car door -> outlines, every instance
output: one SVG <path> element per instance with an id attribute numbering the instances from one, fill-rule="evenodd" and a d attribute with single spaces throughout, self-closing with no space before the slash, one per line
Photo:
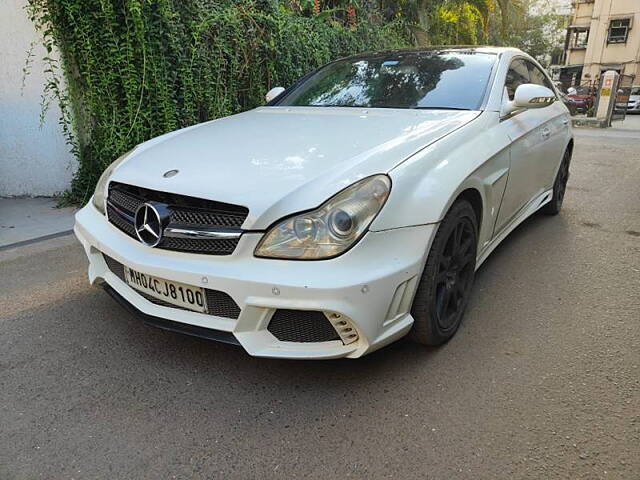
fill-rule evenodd
<path id="1" fill-rule="evenodd" d="M 535 196 L 541 189 L 539 177 L 539 170 L 544 154 L 545 129 L 549 116 L 545 108 L 520 110 L 501 118 L 501 126 L 512 142 L 510 150 L 510 168 L 506 188 L 494 231 L 497 235 Z M 513 100 L 516 88 L 522 84 L 531 83 L 529 69 L 524 58 L 515 58 L 511 63 L 505 80 L 503 101 Z"/>
<path id="2" fill-rule="evenodd" d="M 539 161 L 539 168 L 537 169 L 539 188 L 538 193 L 551 189 L 553 185 L 558 167 L 563 155 L 569 133 L 569 129 L 570 115 L 562 103 L 559 97 L 557 101 L 547 107 L 539 110 L 546 115 L 546 120 L 542 128 L 542 156 Z M 532 62 L 525 60 L 530 74 L 530 82 L 536 84 L 546 87 L 553 91 L 552 83 L 544 72 Z"/>

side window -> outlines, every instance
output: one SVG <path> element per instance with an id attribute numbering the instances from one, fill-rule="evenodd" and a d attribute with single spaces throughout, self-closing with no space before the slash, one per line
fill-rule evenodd
<path id="1" fill-rule="evenodd" d="M 532 83 L 546 87 L 553 91 L 553 87 L 548 78 L 537 66 L 530 62 L 526 62 L 529 70 L 530 77 L 531 83 Z"/>
<path id="2" fill-rule="evenodd" d="M 514 97 L 515 91 L 520 84 L 530 83 L 530 78 L 527 66 L 523 60 L 517 59 L 512 62 L 507 74 L 505 86 L 508 94 L 509 100 L 513 101 Z"/>

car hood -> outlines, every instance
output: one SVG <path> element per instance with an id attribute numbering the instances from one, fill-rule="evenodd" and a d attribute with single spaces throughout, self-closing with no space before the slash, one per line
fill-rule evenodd
<path id="1" fill-rule="evenodd" d="M 374 109 L 335 107 L 263 107 L 247 112 L 197 125 L 164 135 L 140 145 L 113 173 L 112 180 L 158 190 L 246 206 L 250 213 L 242 228 L 259 230 L 265 228 L 278 219 L 295 212 L 315 208 L 341 189 L 369 175 L 387 172 L 411 155 L 476 118 L 481 112 L 473 111 Z M 173 169 L 180 171 L 174 177 L 164 178 L 163 173 Z"/>

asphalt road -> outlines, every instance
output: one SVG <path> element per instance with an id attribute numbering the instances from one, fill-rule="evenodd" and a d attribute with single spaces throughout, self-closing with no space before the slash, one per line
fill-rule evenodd
<path id="1" fill-rule="evenodd" d="M 83 251 L 69 236 L 0 253 L 0 479 L 43 479 L 294 478 L 574 479 L 578 478 L 639 479 L 640 470 L 640 132 L 580 131 L 564 211 L 554 218 L 537 215 L 518 228 L 480 269 L 466 319 L 457 336 L 447 346 L 434 351 L 403 341 L 357 361 L 296 362 L 251 358 L 241 348 L 208 342 L 145 327 L 100 290 L 87 286 Z"/>

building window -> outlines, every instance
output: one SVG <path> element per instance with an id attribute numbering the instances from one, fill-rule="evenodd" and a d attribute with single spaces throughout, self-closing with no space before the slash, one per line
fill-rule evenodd
<path id="1" fill-rule="evenodd" d="M 626 43 L 631 25 L 631 21 L 630 17 L 625 19 L 616 19 L 610 21 L 608 37 L 608 43 Z"/>
<path id="2" fill-rule="evenodd" d="M 587 46 L 589 34 L 589 29 L 585 28 L 579 29 L 574 28 L 571 32 L 569 47 L 578 49 L 581 48 L 586 48 Z"/>

